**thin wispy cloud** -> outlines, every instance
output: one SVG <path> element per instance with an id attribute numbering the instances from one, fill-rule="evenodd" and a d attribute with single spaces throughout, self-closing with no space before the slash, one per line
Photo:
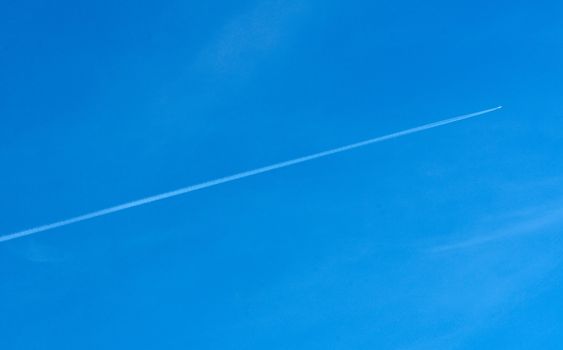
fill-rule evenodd
<path id="1" fill-rule="evenodd" d="M 336 148 L 259 168 L 216 179 L 152 196 L 147 197 L 89 213 L 52 223 L 5 235 L 0 237 L 0 242 L 5 242 L 47 231 L 118 212 L 140 206 L 178 196 L 188 193 L 264 173 L 325 157 L 381 142 L 409 135 L 475 117 L 498 110 L 503 107 L 499 106 L 494 108 L 454 117 L 378 137 Z"/>
<path id="2" fill-rule="evenodd" d="M 305 14 L 308 6 L 306 2 L 288 2 L 273 0 L 260 3 L 256 6 L 236 16 L 224 25 L 213 40 L 203 49 L 195 63 L 194 68 L 200 69 L 211 74 L 221 74 L 237 72 L 247 74 L 252 70 L 254 65 L 263 58 L 276 52 L 286 44 L 295 30 L 299 27 L 300 18 Z"/>
<path id="3" fill-rule="evenodd" d="M 536 213 L 532 216 L 528 215 L 524 218 L 517 219 L 516 222 L 505 227 L 489 232 L 478 234 L 472 237 L 459 240 L 449 243 L 436 246 L 430 249 L 430 252 L 437 253 L 441 253 L 471 248 L 499 241 L 522 236 L 536 234 L 540 233 L 544 230 L 553 226 L 563 224 L 563 206 L 555 208 L 545 209 L 541 213 Z"/>
<path id="4" fill-rule="evenodd" d="M 434 335 L 411 344 L 413 349 L 442 348 L 441 342 L 451 345 L 466 343 L 471 338 L 501 322 L 510 313 L 512 308 L 541 293 L 550 283 L 550 277 L 561 265 L 562 238 L 558 234 L 563 226 L 563 203 L 559 200 L 551 203 L 537 203 L 495 215 L 486 219 L 470 234 L 447 243 L 437 244 L 424 252 L 416 262 L 417 268 L 422 265 L 433 277 L 426 277 L 420 285 L 427 288 L 423 304 L 428 311 L 432 320 L 437 314 L 446 315 L 454 320 L 442 335 Z"/>

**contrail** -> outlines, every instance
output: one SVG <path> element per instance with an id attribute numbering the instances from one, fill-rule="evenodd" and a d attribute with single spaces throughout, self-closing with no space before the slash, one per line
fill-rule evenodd
<path id="1" fill-rule="evenodd" d="M 297 164 L 328 156 L 384 141 L 400 137 L 456 122 L 492 112 L 502 108 L 502 105 L 497 107 L 455 117 L 382 136 L 321 152 L 274 164 L 201 183 L 181 188 L 171 191 L 147 197 L 89 213 L 52 223 L 9 234 L 0 236 L 0 242 L 4 242 L 36 234 L 42 232 L 107 215 L 117 212 L 192 192 L 225 183 L 291 166 Z"/>

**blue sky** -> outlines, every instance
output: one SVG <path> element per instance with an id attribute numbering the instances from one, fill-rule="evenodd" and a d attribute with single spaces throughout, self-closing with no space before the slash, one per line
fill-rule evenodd
<path id="1" fill-rule="evenodd" d="M 0 244 L 0 348 L 5 349 L 120 349 L 124 348 L 215 349 L 440 349 L 557 348 L 563 341 L 563 242 L 559 236 L 563 227 L 563 118 L 563 6 L 559 2 L 493 1 L 216 1 L 208 2 L 170 1 L 75 2 L 71 1 L 24 1 L 0 4 L 0 230 L 2 235 L 169 190 L 469 112 L 504 104 L 505 109 L 485 116 L 74 225 Z"/>

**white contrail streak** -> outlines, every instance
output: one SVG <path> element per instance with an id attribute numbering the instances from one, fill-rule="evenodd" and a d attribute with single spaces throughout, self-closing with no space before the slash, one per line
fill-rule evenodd
<path id="1" fill-rule="evenodd" d="M 356 143 L 321 152 L 306 156 L 247 171 L 175 190 L 129 202 L 56 222 L 5 235 L 0 237 L 0 242 L 4 242 L 65 226 L 99 217 L 131 208 L 136 207 L 210 187 L 252 176 L 291 166 L 297 164 L 343 152 L 372 144 L 404 136 L 481 115 L 495 111 L 503 107 L 499 106 L 494 108 L 455 117 L 382 136 Z"/>

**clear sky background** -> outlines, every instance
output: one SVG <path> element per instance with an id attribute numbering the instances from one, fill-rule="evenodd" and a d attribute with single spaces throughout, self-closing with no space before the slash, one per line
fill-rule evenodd
<path id="1" fill-rule="evenodd" d="M 563 341 L 563 17 L 561 1 L 280 1 L 20 1 L 0 3 L 0 230 L 2 235 L 165 191 L 462 114 L 502 105 L 505 109 L 470 120 L 29 237 L 0 244 L 0 349 L 559 349 Z"/>

